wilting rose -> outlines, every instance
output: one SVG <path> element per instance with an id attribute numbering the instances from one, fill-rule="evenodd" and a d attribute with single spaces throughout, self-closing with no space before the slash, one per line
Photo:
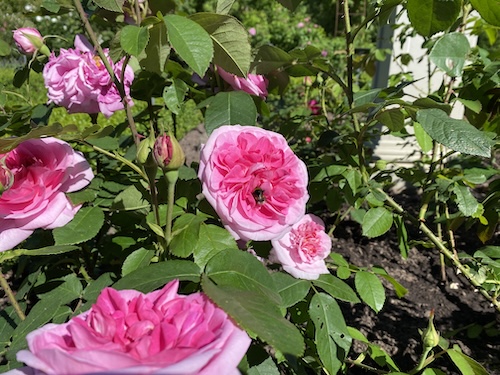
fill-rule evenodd
<path id="1" fill-rule="evenodd" d="M 59 55 L 51 54 L 48 61 L 43 70 L 43 76 L 48 92 L 49 101 L 66 108 L 69 113 L 86 113 L 93 114 L 101 112 L 107 117 L 111 116 L 114 112 L 125 108 L 118 90 L 100 57 L 94 53 L 91 44 L 82 36 L 78 34 L 75 40 L 75 49 L 61 49 Z M 130 86 L 134 78 L 134 74 L 131 66 L 125 66 L 124 85 L 129 105 L 133 104 L 129 96 Z M 121 79 L 123 68 L 123 59 L 114 64 L 110 57 L 107 58 L 117 78 Z M 103 52 L 108 55 L 108 49 Z"/>
<path id="2" fill-rule="evenodd" d="M 235 90 L 243 91 L 248 93 L 252 95 L 259 96 L 263 99 L 267 98 L 268 93 L 267 88 L 269 82 L 266 77 L 262 75 L 248 74 L 246 78 L 240 77 L 225 71 L 218 66 L 217 71 L 222 78 Z"/>
<path id="3" fill-rule="evenodd" d="M 177 295 L 178 281 L 174 280 L 166 285 L 163 289 L 146 294 L 133 290 L 115 290 L 111 288 L 104 289 L 91 309 L 63 324 L 48 324 L 28 334 L 27 338 L 29 350 L 23 350 L 17 353 L 17 360 L 26 364 L 27 368 L 11 371 L 10 375 L 27 373 L 36 369 L 38 374 L 157 374 L 188 375 L 239 374 L 237 367 L 252 342 L 248 335 L 231 320 L 226 313 L 215 305 L 202 293 Z"/>
<path id="4" fill-rule="evenodd" d="M 293 152 L 282 135 L 252 126 L 231 125 L 218 127 L 209 137 L 206 144 L 202 146 L 199 171 L 198 175 L 202 183 L 203 193 L 221 219 L 224 225 L 233 235 L 237 239 L 263 241 L 280 237 L 304 215 L 306 203 L 309 197 L 307 190 L 308 178 L 306 166 Z"/>
<path id="5" fill-rule="evenodd" d="M 37 29 L 33 28 L 26 27 L 24 28 L 20 28 L 13 31 L 13 38 L 16 45 L 18 49 L 21 53 L 29 55 L 32 54 L 43 45 L 43 37 Z"/>
<path id="6" fill-rule="evenodd" d="M 297 278 L 313 280 L 318 278 L 320 274 L 325 274 L 329 273 L 324 260 L 330 253 L 332 244 L 330 238 L 325 232 L 324 223 L 320 218 L 314 215 L 307 214 L 298 222 L 282 237 L 271 241 L 273 246 L 269 259 L 274 262 L 280 263 L 285 271 Z"/>
<path id="7" fill-rule="evenodd" d="M 9 179 L 6 190 L 0 194 L 0 251 L 11 249 L 27 238 L 36 228 L 51 229 L 63 226 L 73 218 L 81 206 L 73 206 L 65 194 L 79 190 L 86 186 L 93 179 L 93 174 L 88 163 L 81 154 L 74 151 L 69 144 L 54 138 L 45 138 L 41 139 L 31 139 L 23 142 L 7 154 L 0 154 L 0 159 L 3 159 L 2 171 L 3 180 Z"/>

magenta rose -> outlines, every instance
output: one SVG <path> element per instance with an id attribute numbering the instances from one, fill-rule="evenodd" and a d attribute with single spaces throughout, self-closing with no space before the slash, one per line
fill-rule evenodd
<path id="1" fill-rule="evenodd" d="M 268 93 L 267 88 L 269 82 L 266 77 L 262 75 L 248 74 L 246 78 L 240 77 L 225 71 L 221 68 L 217 66 L 217 71 L 224 81 L 226 81 L 234 90 L 247 92 L 252 95 L 259 96 L 263 99 L 267 98 Z"/>
<path id="2" fill-rule="evenodd" d="M 75 39 L 75 49 L 61 49 L 59 55 L 51 54 L 48 61 L 43 70 L 43 76 L 48 92 L 49 103 L 52 102 L 67 109 L 69 113 L 86 113 L 93 114 L 101 112 L 107 117 L 111 116 L 114 112 L 124 108 L 120 94 L 99 56 L 95 54 L 90 43 L 82 36 L 78 35 Z M 129 96 L 131 83 L 135 77 L 132 68 L 126 65 L 124 76 L 124 86 L 129 106 L 133 104 Z M 110 57 L 107 58 L 117 78 L 121 79 L 123 68 L 123 59 L 114 64 Z M 108 49 L 103 52 L 108 55 Z"/>
<path id="3" fill-rule="evenodd" d="M 33 28 L 26 27 L 24 28 L 20 28 L 13 31 L 13 38 L 16 45 L 18 49 L 21 53 L 29 55 L 32 54 L 43 45 L 43 37 L 37 29 Z"/>
<path id="4" fill-rule="evenodd" d="M 36 228 L 51 229 L 63 226 L 73 218 L 81 206 L 73 206 L 65 194 L 79 190 L 89 184 L 93 177 L 92 171 L 88 163 L 80 153 L 75 152 L 69 144 L 54 138 L 44 138 L 42 139 L 31 139 L 23 142 L 14 149 L 6 154 L 0 154 L 0 160 L 3 160 L 1 179 L 7 182 L 6 189 L 0 194 L 0 251 L 11 249 L 27 238 Z"/>
<path id="5" fill-rule="evenodd" d="M 239 374 L 237 367 L 252 341 L 244 330 L 240 329 L 223 310 L 214 305 L 203 293 L 177 295 L 178 281 L 174 280 L 166 285 L 163 289 L 146 294 L 133 290 L 104 289 L 90 310 L 73 318 L 65 324 L 48 324 L 28 334 L 27 338 L 29 350 L 23 350 L 17 353 L 17 360 L 26 364 L 27 368 L 11 371 L 9 375 L 34 373 L 39 374 L 116 374 L 225 375 Z"/>
<path id="6" fill-rule="evenodd" d="M 198 176 L 202 182 L 203 194 L 218 214 L 227 230 L 231 232 L 236 239 L 263 241 L 280 237 L 305 214 L 305 207 L 309 197 L 307 190 L 308 178 L 306 166 L 292 151 L 283 136 L 277 133 L 252 126 L 231 125 L 218 127 L 209 137 L 206 144 L 202 146 Z"/>
<path id="7" fill-rule="evenodd" d="M 296 278 L 313 280 L 318 278 L 320 274 L 329 274 L 324 259 L 330 254 L 332 245 L 330 237 L 326 234 L 323 221 L 318 217 L 311 214 L 307 214 L 298 222 L 293 225 L 290 231 L 286 233 L 283 237 L 271 241 L 273 246 L 270 255 L 269 260 L 281 264 L 284 270 Z"/>

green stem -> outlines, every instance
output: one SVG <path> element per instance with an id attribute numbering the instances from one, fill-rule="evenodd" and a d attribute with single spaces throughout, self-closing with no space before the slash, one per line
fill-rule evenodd
<path id="1" fill-rule="evenodd" d="M 351 365 L 356 366 L 365 370 L 378 374 L 387 374 L 391 373 L 389 371 L 381 370 L 354 360 L 348 358 L 344 360 L 346 363 Z"/>
<path id="2" fill-rule="evenodd" d="M 344 16 L 346 36 L 346 43 L 347 65 L 347 84 L 348 90 L 347 95 L 348 97 L 349 107 L 352 108 L 353 100 L 353 41 L 351 33 L 351 27 L 349 9 L 349 5 L 348 0 L 343 0 L 344 12 Z M 359 133 L 359 128 L 355 130 Z"/>
<path id="3" fill-rule="evenodd" d="M 21 320 L 25 320 L 26 317 L 15 297 L 2 272 L 0 272 L 0 285 L 4 291 L 8 298 L 15 311 Z"/>
<path id="4" fill-rule="evenodd" d="M 172 235 L 172 224 L 173 212 L 175 196 L 175 187 L 178 177 L 178 170 L 174 170 L 172 171 L 168 171 L 164 173 L 168 188 L 167 195 L 168 193 L 167 200 L 167 212 L 166 221 L 165 238 L 167 242 L 167 246 L 170 244 Z"/>

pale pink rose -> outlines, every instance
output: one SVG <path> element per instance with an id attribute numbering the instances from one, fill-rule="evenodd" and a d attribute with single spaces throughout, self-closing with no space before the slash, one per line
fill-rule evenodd
<path id="1" fill-rule="evenodd" d="M 24 28 L 20 28 L 13 31 L 13 38 L 16 45 L 18 49 L 21 53 L 29 55 L 32 54 L 43 45 L 43 37 L 37 29 L 33 28 L 26 27 Z"/>
<path id="2" fill-rule="evenodd" d="M 273 246 L 269 258 L 270 261 L 281 264 L 284 270 L 296 278 L 313 280 L 318 278 L 320 274 L 329 274 L 324 259 L 330 254 L 332 245 L 330 237 L 326 234 L 323 221 L 318 217 L 311 214 L 307 214 L 298 222 L 281 238 L 271 241 Z"/>
<path id="3" fill-rule="evenodd" d="M 268 94 L 267 87 L 269 83 L 268 79 L 264 75 L 248 74 L 246 78 L 240 77 L 233 74 L 229 73 L 218 66 L 217 71 L 224 81 L 226 81 L 234 90 L 247 92 L 252 95 L 259 96 L 264 100 Z"/>
<path id="4" fill-rule="evenodd" d="M 88 163 L 82 155 L 74 151 L 69 144 L 54 138 L 44 138 L 42 139 L 31 139 L 23 142 L 14 149 L 6 154 L 0 154 L 0 160 L 4 160 L 4 168 L 8 169 L 13 178 L 8 187 L 0 196 L 0 251 L 11 249 L 30 236 L 36 228 L 51 229 L 63 226 L 73 218 L 81 206 L 73 206 L 65 194 L 79 190 L 88 185 L 94 176 Z"/>
<path id="5" fill-rule="evenodd" d="M 201 149 L 200 165 L 198 175 L 202 183 L 203 193 L 208 201 L 216 211 L 227 230 L 237 239 L 263 241 L 280 237 L 305 214 L 305 207 L 309 197 L 307 190 L 308 178 L 306 166 L 292 151 L 283 136 L 277 133 L 252 126 L 226 125 L 215 129 Z"/>
<path id="6" fill-rule="evenodd" d="M 258 33 L 257 32 L 255 28 L 253 27 L 249 28 L 248 31 L 249 35 L 254 36 Z"/>
<path id="7" fill-rule="evenodd" d="M 48 61 L 43 70 L 43 76 L 48 92 L 49 103 L 52 102 L 67 109 L 69 113 L 86 113 L 93 114 L 101 112 L 107 117 L 111 116 L 114 112 L 124 108 L 119 92 L 99 56 L 95 54 L 89 42 L 80 34 L 75 39 L 75 49 L 61 49 L 59 55 L 51 54 Z M 134 72 L 128 64 L 125 68 L 124 81 L 126 99 L 129 105 L 134 104 L 129 96 L 131 84 L 134 78 Z M 117 78 L 121 79 L 123 68 L 123 59 L 114 64 L 109 56 L 108 59 Z M 108 49 L 103 51 L 108 56 Z"/>
<path id="8" fill-rule="evenodd" d="M 190 375 L 239 374 L 237 367 L 252 341 L 244 330 L 240 329 L 223 310 L 214 305 L 203 293 L 184 295 L 177 294 L 179 280 L 174 280 L 166 285 L 163 289 L 146 294 L 133 290 L 104 289 L 91 309 L 63 324 L 48 324 L 27 335 L 28 349 L 17 352 L 17 361 L 25 363 L 28 367 L 9 374 L 27 374 L 30 370 L 37 374 L 141 374 Z"/>

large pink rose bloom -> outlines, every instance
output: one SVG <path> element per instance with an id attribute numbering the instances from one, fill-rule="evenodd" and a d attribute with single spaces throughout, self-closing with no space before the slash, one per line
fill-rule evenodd
<path id="1" fill-rule="evenodd" d="M 252 126 L 231 125 L 218 127 L 209 137 L 206 144 L 202 146 L 199 171 L 198 175 L 202 183 L 203 193 L 221 219 L 224 225 L 233 235 L 237 239 L 263 241 L 280 237 L 305 214 L 305 207 L 309 196 L 307 191 L 308 179 L 306 166 L 292 151 L 283 136 L 277 133 Z"/>
<path id="2" fill-rule="evenodd" d="M 318 278 L 320 274 L 329 274 L 324 259 L 330 254 L 332 245 L 331 240 L 324 230 L 324 224 L 322 220 L 314 215 L 308 214 L 293 226 L 289 232 L 279 239 L 271 241 L 273 246 L 269 259 L 274 262 L 280 263 L 285 271 L 297 278 L 314 280 Z"/>
<path id="3" fill-rule="evenodd" d="M 262 75 L 248 74 L 246 78 L 240 77 L 233 74 L 227 72 L 221 68 L 217 66 L 217 71 L 219 74 L 234 90 L 247 92 L 252 95 L 259 96 L 265 100 L 268 94 L 267 87 L 269 82 L 266 77 Z"/>
<path id="4" fill-rule="evenodd" d="M 101 112 L 107 117 L 111 116 L 114 112 L 124 108 L 119 92 L 99 56 L 95 54 L 89 42 L 82 36 L 77 35 L 75 39 L 75 49 L 61 49 L 59 55 L 51 54 L 48 61 L 43 70 L 43 75 L 48 92 L 49 101 L 66 108 L 69 113 L 86 113 L 93 114 Z M 124 81 L 125 91 L 129 105 L 133 104 L 129 96 L 130 86 L 134 78 L 134 73 L 130 66 L 125 67 Z M 109 62 L 117 78 L 121 79 L 123 68 L 123 59 L 113 65 L 112 59 L 108 57 Z M 103 51 L 108 55 L 108 49 Z"/>
<path id="5" fill-rule="evenodd" d="M 0 159 L 3 163 L 0 179 L 6 189 L 0 196 L 0 251 L 11 249 L 27 238 L 36 228 L 51 229 L 63 226 L 73 218 L 81 206 L 73 206 L 64 193 L 77 191 L 88 185 L 94 176 L 88 163 L 81 154 L 74 151 L 69 144 L 54 138 L 44 138 L 42 139 L 31 139 L 23 142 L 7 154 L 0 154 Z"/>
<path id="6" fill-rule="evenodd" d="M 174 279 L 161 290 L 146 294 L 133 290 L 118 291 L 111 288 L 104 289 L 91 309 L 63 324 L 48 324 L 26 335 L 29 349 L 18 352 L 17 360 L 26 364 L 28 368 L 11 371 L 9 375 L 30 373 L 39 374 L 138 374 L 199 375 L 228 375 L 239 374 L 237 367 L 251 343 L 249 336 L 232 321 L 225 312 L 216 306 L 202 293 L 187 295 L 177 295 L 178 281 Z"/>

